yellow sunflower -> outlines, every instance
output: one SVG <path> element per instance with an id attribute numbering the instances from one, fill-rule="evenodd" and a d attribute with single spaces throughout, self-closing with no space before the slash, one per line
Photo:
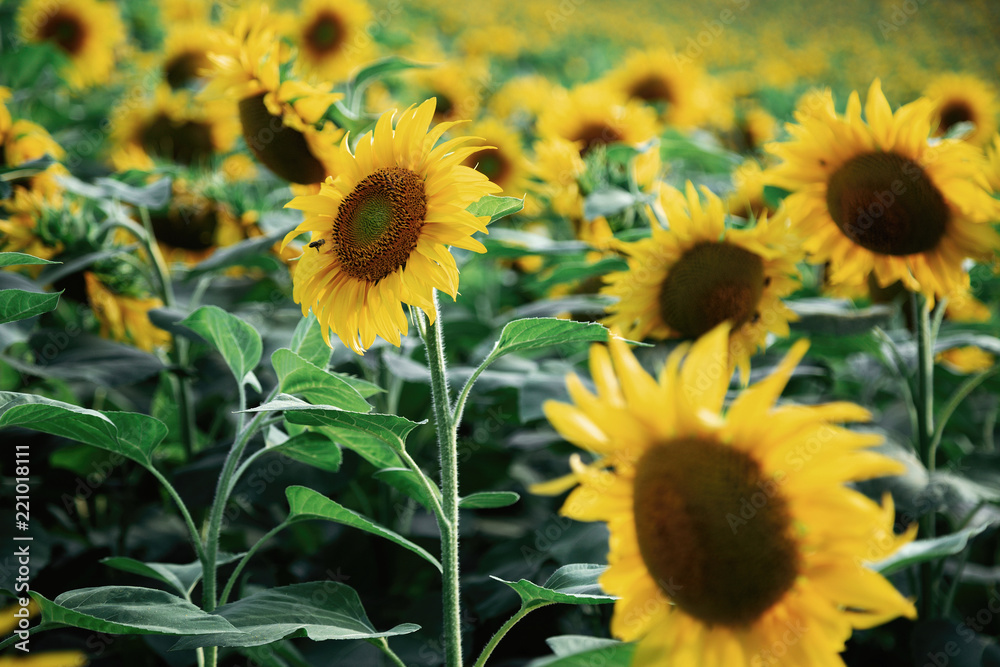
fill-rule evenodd
<path id="1" fill-rule="evenodd" d="M 633 665 L 685 667 L 732 667 L 777 664 L 843 667 L 839 654 L 854 628 L 869 628 L 899 616 L 916 617 L 915 609 L 885 578 L 862 565 L 889 555 L 916 536 L 915 524 L 903 537 L 893 534 L 894 509 L 889 495 L 882 506 L 845 485 L 855 481 L 903 472 L 903 464 L 865 450 L 881 442 L 881 436 L 850 431 L 838 423 L 869 420 L 871 415 L 859 406 L 844 402 L 807 406 L 775 403 L 809 344 L 800 340 L 770 377 L 742 391 L 724 413 L 723 404 L 729 384 L 728 324 L 721 324 L 690 346 L 676 348 L 657 377 L 648 376 L 621 339 L 591 349 L 590 369 L 598 394 L 592 394 L 574 374 L 566 378 L 572 404 L 547 401 L 544 413 L 562 437 L 600 457 L 588 466 L 575 455 L 571 460 L 576 486 L 560 513 L 582 521 L 606 521 L 610 532 L 609 567 L 599 580 L 603 589 L 616 597 L 611 634 L 627 641 L 638 641 Z"/>
<path id="2" fill-rule="evenodd" d="M 460 60 L 449 59 L 435 66 L 415 71 L 413 75 L 417 90 L 417 98 L 434 98 L 438 100 L 434 119 L 435 123 L 463 120 L 471 120 L 477 118 L 482 101 L 490 83 L 486 66 L 479 60 L 471 58 Z M 424 62 L 437 62 L 437 58 L 429 57 L 429 51 L 426 55 L 418 59 Z"/>
<path id="3" fill-rule="evenodd" d="M 765 346 L 768 333 L 783 337 L 789 334 L 788 322 L 796 317 L 780 300 L 799 286 L 799 274 L 796 263 L 801 257 L 798 238 L 790 232 L 785 216 L 779 214 L 769 220 L 763 213 L 752 228 L 736 229 L 726 227 L 724 202 L 703 187 L 707 201 L 704 206 L 690 181 L 684 196 L 665 185 L 659 197 L 670 225 L 669 231 L 653 224 L 651 237 L 616 247 L 628 257 L 629 270 L 608 275 L 602 293 L 619 299 L 609 307 L 605 324 L 618 328 L 629 338 L 698 338 L 725 320 L 731 322 L 730 358 L 739 368 L 744 382 L 748 379 L 750 356 Z"/>
<path id="4" fill-rule="evenodd" d="M 331 92 L 331 84 L 316 85 L 303 81 L 282 79 L 282 65 L 293 57 L 279 39 L 286 20 L 272 15 L 267 5 L 261 4 L 240 12 L 231 20 L 231 27 L 218 47 L 209 57 L 215 67 L 204 93 L 205 98 L 238 101 L 240 120 L 245 141 L 256 158 L 275 174 L 295 184 L 316 185 L 334 173 L 331 168 L 343 130 L 323 118 L 328 108 L 343 95 Z"/>
<path id="5" fill-rule="evenodd" d="M 23 119 L 13 120 L 9 111 L 4 104 L 9 95 L 9 89 L 0 88 L 0 167 L 17 167 L 39 159 L 47 155 L 58 161 L 64 159 L 65 153 L 63 149 L 41 125 Z M 15 179 L 12 183 L 14 190 L 27 188 L 46 197 L 51 197 L 63 190 L 56 177 L 69 173 L 64 166 L 55 162 L 40 172 L 22 179 Z"/>
<path id="6" fill-rule="evenodd" d="M 100 333 L 103 337 L 130 344 L 142 350 L 151 351 L 168 346 L 170 342 L 170 334 L 154 326 L 149 319 L 148 312 L 153 309 L 163 307 L 163 302 L 157 297 L 139 297 L 117 294 L 104 284 L 94 272 L 85 272 L 84 276 L 88 298 L 100 325 Z"/>
<path id="7" fill-rule="evenodd" d="M 68 63 L 62 74 L 69 84 L 79 88 L 106 83 L 110 78 L 115 62 L 115 50 L 125 41 L 125 32 L 116 7 L 113 3 L 94 0 L 28 0 L 19 9 L 17 18 L 19 31 L 22 38 L 33 43 L 50 42 L 66 55 Z"/>
<path id="8" fill-rule="evenodd" d="M 666 49 L 633 52 L 621 66 L 605 75 L 605 79 L 611 88 L 626 99 L 638 100 L 655 108 L 663 122 L 680 128 L 691 128 L 710 124 L 725 127 L 732 124 L 732 103 L 698 65 Z"/>
<path id="9" fill-rule="evenodd" d="M 988 162 L 987 179 L 991 190 L 995 193 L 1000 193 L 1000 134 L 995 134 L 991 143 L 986 150 L 986 154 Z"/>
<path id="10" fill-rule="evenodd" d="M 213 3 L 209 0 L 159 0 L 159 7 L 161 19 L 167 25 L 172 25 L 189 22 L 198 23 L 204 23 L 210 20 Z"/>
<path id="11" fill-rule="evenodd" d="M 15 188 L 11 199 L 3 201 L 3 217 L 0 217 L 0 251 L 14 251 L 23 252 L 44 259 L 50 259 L 63 249 L 61 243 L 49 242 L 42 230 L 45 221 L 55 210 L 63 206 L 63 197 L 59 191 L 47 196 L 33 189 Z"/>
<path id="12" fill-rule="evenodd" d="M 373 40 L 364 30 L 373 15 L 365 0 L 305 0 L 299 10 L 293 37 L 298 48 L 298 64 L 308 73 L 339 81 L 345 80 L 354 68 L 374 58 Z"/>
<path id="13" fill-rule="evenodd" d="M 507 119 L 509 122 L 528 126 L 533 125 L 538 116 L 546 109 L 552 99 L 567 94 L 565 90 L 555 84 L 548 77 L 537 75 L 524 75 L 507 80 L 492 96 L 488 102 L 489 111 L 497 117 Z"/>
<path id="14" fill-rule="evenodd" d="M 217 28 L 205 22 L 185 22 L 171 25 L 164 42 L 164 53 L 162 63 L 163 78 L 171 88 L 176 89 L 189 86 L 201 80 L 211 65 L 208 55 L 217 45 L 220 34 Z"/>
<path id="15" fill-rule="evenodd" d="M 305 221 L 285 237 L 282 248 L 302 232 L 311 232 L 311 241 L 293 270 L 293 296 L 306 315 L 311 308 L 323 326 L 324 337 L 328 343 L 331 329 L 345 345 L 361 355 L 379 336 L 397 346 L 408 327 L 402 304 L 420 307 L 433 318 L 433 289 L 438 289 L 456 298 L 458 287 L 458 268 L 447 247 L 453 246 L 484 253 L 485 247 L 471 236 L 477 231 L 485 232 L 488 219 L 475 217 L 465 209 L 485 195 L 500 191 L 485 175 L 461 164 L 471 154 L 483 150 L 483 146 L 468 146 L 470 138 L 460 137 L 434 145 L 454 123 L 442 123 L 428 130 L 436 105 L 433 99 L 406 110 L 392 129 L 393 110 L 382 115 L 372 133 L 363 134 L 352 155 L 345 138 L 334 158 L 336 179 L 328 178 L 317 195 L 295 197 L 287 206 L 306 211 Z"/>
<path id="16" fill-rule="evenodd" d="M 799 124 L 787 126 L 794 139 L 784 143 L 768 144 L 768 150 L 785 162 L 772 170 L 767 182 L 792 192 L 785 200 L 788 212 L 804 239 L 804 247 L 816 262 L 830 261 L 831 282 L 861 284 L 873 270 L 881 287 L 900 280 L 907 288 L 930 297 L 950 293 L 968 286 L 968 274 L 963 268 L 964 259 L 990 260 L 1000 239 L 989 223 L 1000 215 L 1000 205 L 986 190 L 985 163 L 979 150 L 967 143 L 949 139 L 929 144 L 934 104 L 925 97 L 902 107 L 893 114 L 877 79 L 869 90 L 863 122 L 859 96 L 852 92 L 844 116 L 835 113 L 832 96 L 826 93 L 824 108 L 795 116 Z"/>
<path id="17" fill-rule="evenodd" d="M 748 219 L 775 212 L 767 204 L 763 195 L 765 173 L 757 161 L 750 157 L 733 172 L 732 178 L 734 189 L 727 198 L 727 206 L 730 214 Z"/>
<path id="18" fill-rule="evenodd" d="M 530 166 L 524 154 L 519 134 L 496 118 L 488 118 L 479 122 L 461 127 L 462 134 L 475 138 L 472 145 L 484 146 L 483 150 L 468 157 L 463 164 L 477 170 L 484 174 L 508 196 L 523 197 L 529 185 Z"/>
<path id="19" fill-rule="evenodd" d="M 938 76 L 931 80 L 924 90 L 923 95 L 934 101 L 935 136 L 943 135 L 958 123 L 967 122 L 974 124 L 974 129 L 962 139 L 976 145 L 985 145 L 997 130 L 997 115 L 1000 111 L 1000 105 L 995 88 L 987 82 L 973 75 L 952 73 Z"/>
<path id="20" fill-rule="evenodd" d="M 161 84 L 151 99 L 143 99 L 140 94 L 127 96 L 112 112 L 112 162 L 119 171 L 134 169 L 151 170 L 157 159 L 185 165 L 206 165 L 214 157 L 231 149 L 239 132 L 239 126 L 235 119 L 231 103 L 220 99 L 196 103 L 188 90 L 171 90 L 167 84 Z"/>

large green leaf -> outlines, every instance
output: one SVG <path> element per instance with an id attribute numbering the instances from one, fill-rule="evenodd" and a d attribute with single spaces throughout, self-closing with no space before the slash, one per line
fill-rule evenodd
<path id="1" fill-rule="evenodd" d="M 165 424 L 150 416 L 136 413 L 118 412 L 103 413 L 35 395 L 10 392 L 0 392 L 0 426 L 18 426 L 68 438 L 120 454 L 151 468 L 153 452 L 169 431 Z"/>
<path id="2" fill-rule="evenodd" d="M 299 486 L 293 486 L 286 489 L 286 495 L 291 509 L 287 522 L 292 523 L 301 521 L 318 519 L 331 521 L 356 528 L 389 540 L 419 555 L 436 567 L 439 571 L 443 571 L 440 562 L 426 550 L 400 535 L 375 523 L 370 520 L 311 489 Z"/>
<path id="3" fill-rule="evenodd" d="M 490 218 L 488 224 L 496 221 L 506 216 L 517 213 L 523 209 L 524 200 L 514 197 L 503 197 L 487 195 L 467 207 L 467 211 L 478 217 L 488 216 Z"/>
<path id="4" fill-rule="evenodd" d="M 606 570 L 606 566 L 590 564 L 570 564 L 557 569 L 542 586 L 523 579 L 513 582 L 491 577 L 508 585 L 517 592 L 522 601 L 522 606 L 532 606 L 540 603 L 599 604 L 612 603 L 617 599 L 604 593 L 598 583 L 599 576 Z"/>
<path id="5" fill-rule="evenodd" d="M 190 635 L 201 635 L 224 632 L 240 633 L 225 618 L 206 613 L 189 602 L 167 592 L 139 587 L 109 586 L 74 590 L 61 594 L 52 601 L 35 592 L 29 593 L 40 607 L 43 623 L 77 627 L 89 630 L 114 634 Z"/>
<path id="6" fill-rule="evenodd" d="M 110 557 L 101 559 L 100 563 L 119 570 L 148 577 L 162 582 L 170 586 L 185 596 L 189 596 L 197 583 L 202 578 L 203 572 L 202 564 L 198 561 L 186 564 L 157 563 L 157 562 L 146 563 L 127 557 Z M 240 559 L 244 554 L 235 554 L 219 553 L 217 559 L 217 566 L 222 566 Z"/>
<path id="7" fill-rule="evenodd" d="M 964 550 L 970 540 L 984 531 L 990 524 L 984 524 L 980 526 L 965 529 L 943 537 L 914 541 L 902 546 L 897 552 L 888 558 L 873 564 L 873 569 L 882 574 L 887 576 L 916 564 L 957 554 Z"/>
<path id="8" fill-rule="evenodd" d="M 503 329 L 490 358 L 495 359 L 512 352 L 541 348 L 576 342 L 607 342 L 609 331 L 604 326 L 593 322 L 582 322 L 552 318 L 529 318 L 509 322 Z"/>
<path id="9" fill-rule="evenodd" d="M 537 659 L 529 663 L 527 667 L 594 667 L 598 664 L 602 667 L 630 667 L 636 644 L 609 639 L 585 636 L 568 635 L 550 638 L 546 641 L 556 655 Z"/>
<path id="10" fill-rule="evenodd" d="M 311 311 L 308 316 L 300 320 L 294 331 L 289 345 L 289 349 L 316 366 L 322 368 L 326 368 L 330 359 L 331 349 L 322 338 L 321 325 Z"/>
<path id="11" fill-rule="evenodd" d="M 35 265 L 60 264 L 57 262 L 39 258 L 25 253 L 17 252 L 0 252 L 0 267 L 16 266 L 21 265 Z"/>
<path id="12" fill-rule="evenodd" d="M 501 492 L 482 492 L 469 495 L 460 499 L 459 503 L 459 507 L 463 509 L 485 509 L 506 507 L 512 505 L 520 499 L 520 495 L 514 492 L 503 491 Z"/>
<path id="13" fill-rule="evenodd" d="M 340 468 L 342 461 L 342 451 L 326 434 L 309 431 L 297 434 L 269 447 L 273 450 L 278 451 L 295 460 L 329 472 L 337 472 Z"/>
<path id="14" fill-rule="evenodd" d="M 347 585 L 331 581 L 298 584 L 265 590 L 219 608 L 214 613 L 227 620 L 242 633 L 225 633 L 184 638 L 174 645 L 171 650 L 189 649 L 210 646 L 246 647 L 266 644 L 287 638 L 304 637 L 319 641 L 324 640 L 369 639 L 407 634 L 417 631 L 420 626 L 407 623 L 382 632 L 376 631 L 368 618 L 355 591 Z"/>
<path id="15" fill-rule="evenodd" d="M 237 317 L 215 306 L 203 306 L 184 319 L 181 323 L 205 338 L 223 357 L 234 374 L 237 382 L 243 383 L 247 381 L 247 377 L 259 363 L 262 353 L 262 342 L 259 333 L 251 326 Z"/>
<path id="16" fill-rule="evenodd" d="M 61 292 L 55 293 L 33 292 L 16 289 L 5 289 L 0 291 L 0 324 L 21 320 L 54 310 L 57 306 Z"/>
<path id="17" fill-rule="evenodd" d="M 301 396 L 313 404 L 326 404 L 350 411 L 367 413 L 373 408 L 350 384 L 318 367 L 289 349 L 283 348 L 275 351 L 270 358 L 279 380 L 280 392 Z"/>
<path id="18" fill-rule="evenodd" d="M 429 494 L 433 493 L 439 506 L 441 501 L 440 491 L 435 486 L 431 486 L 430 490 L 422 483 L 418 474 L 407 468 L 386 468 L 376 472 L 374 476 L 378 479 L 388 484 L 408 496 L 416 500 L 428 511 L 433 511 L 434 500 Z"/>

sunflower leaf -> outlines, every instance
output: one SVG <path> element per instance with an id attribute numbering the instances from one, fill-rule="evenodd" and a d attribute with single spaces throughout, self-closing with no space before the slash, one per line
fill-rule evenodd
<path id="1" fill-rule="evenodd" d="M 272 365 L 278 377 L 280 390 L 285 393 L 295 395 L 297 394 L 314 403 L 333 405 L 342 409 L 355 412 L 369 412 L 372 408 L 356 389 L 344 380 L 321 369 L 287 348 L 282 348 L 274 352 L 271 357 Z"/>
<path id="2" fill-rule="evenodd" d="M 459 507 L 463 509 L 489 509 L 506 507 L 515 504 L 520 499 L 520 495 L 514 492 L 501 491 L 503 492 L 483 492 L 471 494 L 460 499 L 459 503 Z"/>
<path id="3" fill-rule="evenodd" d="M 487 195 L 468 206 L 466 210 L 478 217 L 484 217 L 488 216 L 490 218 L 487 224 L 493 223 L 502 218 L 516 213 L 523 210 L 524 200 L 514 197 L 500 197 L 491 195 Z"/>
<path id="4" fill-rule="evenodd" d="M 492 578 L 509 586 L 518 594 L 522 602 L 522 608 L 548 603 L 583 604 L 602 604 L 613 603 L 617 598 L 604 594 L 597 580 L 606 569 L 605 565 L 585 564 L 570 564 L 557 569 L 542 586 L 523 579 L 513 583 L 494 576 Z"/>
<path id="5" fill-rule="evenodd" d="M 555 655 L 537 659 L 529 663 L 527 667 L 592 667 L 597 664 L 606 667 L 628 667 L 631 663 L 635 647 L 635 643 L 625 643 L 617 640 L 577 635 L 566 635 L 564 636 L 552 637 L 546 640 Z"/>
<path id="6" fill-rule="evenodd" d="M 39 258 L 26 253 L 16 252 L 0 252 L 0 267 L 23 265 L 59 264 L 61 263 Z"/>
<path id="7" fill-rule="evenodd" d="M 389 56 L 370 63 L 357 71 L 348 81 L 346 85 L 345 105 L 354 112 L 361 108 L 361 97 L 368 86 L 386 75 L 410 69 L 420 69 L 432 67 L 434 65 L 415 62 L 398 56 Z"/>
<path id="8" fill-rule="evenodd" d="M 262 353 L 262 343 L 260 335 L 254 328 L 239 318 L 216 306 L 202 306 L 180 323 L 199 334 L 221 354 L 234 375 L 238 383 L 246 383 L 249 375 L 260 361 Z"/>
<path id="9" fill-rule="evenodd" d="M 965 549 L 969 541 L 984 531 L 989 525 L 989 523 L 969 528 L 938 538 L 913 541 L 903 546 L 894 554 L 888 558 L 873 564 L 873 569 L 885 576 L 898 572 L 910 566 L 931 560 L 935 560 L 960 553 Z"/>
<path id="10" fill-rule="evenodd" d="M 553 346 L 576 342 L 607 342 L 609 330 L 602 325 L 592 322 L 581 322 L 552 318 L 529 318 L 512 321 L 505 325 L 496 346 L 489 356 L 491 361 L 509 353 Z"/>
<path id="11" fill-rule="evenodd" d="M 57 307 L 61 291 L 56 293 L 32 292 L 16 289 L 5 289 L 0 292 L 0 324 L 22 320 L 53 310 Z"/>

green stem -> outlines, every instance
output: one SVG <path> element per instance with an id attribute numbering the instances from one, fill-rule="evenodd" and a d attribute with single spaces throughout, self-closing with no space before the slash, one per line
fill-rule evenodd
<path id="1" fill-rule="evenodd" d="M 478 378 L 495 360 L 492 351 L 469 377 L 460 392 L 455 404 L 453 414 L 453 422 L 456 428 L 461 422 L 464 412 L 466 401 L 473 385 Z"/>
<path id="2" fill-rule="evenodd" d="M 487 644 L 476 661 L 473 667 L 483 667 L 494 650 L 499 643 L 515 624 L 525 617 L 529 613 L 534 610 L 555 603 L 546 602 L 532 606 L 523 606 L 509 619 L 500 627 Z"/>
<path id="3" fill-rule="evenodd" d="M 149 465 L 148 469 L 166 490 L 174 501 L 182 515 L 189 532 L 190 537 L 196 553 L 199 560 L 204 566 L 206 562 L 206 555 L 201 541 L 201 537 L 198 530 L 188 509 L 176 490 L 163 474 L 153 467 Z"/>
<path id="4" fill-rule="evenodd" d="M 1000 371 L 1000 366 L 995 366 L 988 370 L 966 379 L 948 401 L 938 417 L 937 423 L 929 447 L 928 457 L 932 462 L 935 458 L 937 449 L 942 439 L 945 426 L 954 412 L 970 393 L 984 381 Z"/>
<path id="5" fill-rule="evenodd" d="M 919 456 L 929 473 L 933 474 L 935 470 L 934 452 L 932 447 L 935 431 L 933 405 L 933 384 L 934 344 L 929 303 L 925 297 L 914 295 L 912 301 L 917 317 L 917 399 L 916 403 L 917 417 L 917 439 Z M 925 620 L 932 617 L 936 608 L 935 600 L 933 567 L 930 562 L 921 563 L 921 615 Z M 935 537 L 935 513 L 933 510 L 921 517 L 921 527 L 924 539 L 931 539 Z"/>
<path id="6" fill-rule="evenodd" d="M 444 511 L 440 500 L 438 491 L 432 484 L 425 473 L 418 466 L 407 450 L 403 449 L 398 453 L 403 459 L 409 469 L 417 475 L 426 491 L 432 505 L 432 509 L 438 521 L 441 522 L 444 517 Z"/>
<path id="7" fill-rule="evenodd" d="M 234 586 L 244 568 L 249 561 L 257 552 L 261 546 L 276 534 L 289 525 L 287 522 L 282 522 L 276 526 L 259 539 L 247 552 L 239 562 L 230 577 L 220 596 L 219 602 L 219 606 L 225 605 Z"/>
<path id="8" fill-rule="evenodd" d="M 372 644 L 381 649 L 393 664 L 399 667 L 406 667 L 405 663 L 398 656 L 389 646 L 387 639 L 383 637 L 377 639 L 367 640 Z"/>
<path id="9" fill-rule="evenodd" d="M 428 365 L 431 377 L 431 392 L 436 425 L 442 474 L 441 490 L 443 515 L 439 520 L 442 543 L 443 587 L 443 627 L 445 651 L 445 663 L 447 667 L 462 667 L 462 645 L 460 599 L 459 538 L 459 486 L 456 430 L 451 411 L 440 315 L 435 292 L 434 299 L 435 325 L 430 325 L 426 315 L 421 309 L 416 309 L 417 326 L 425 346 Z"/>

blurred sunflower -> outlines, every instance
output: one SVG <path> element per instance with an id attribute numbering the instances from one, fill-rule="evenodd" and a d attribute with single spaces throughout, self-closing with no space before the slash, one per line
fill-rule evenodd
<path id="1" fill-rule="evenodd" d="M 987 174 L 988 183 L 994 194 L 1000 193 L 1000 134 L 995 134 L 991 143 L 986 150 L 986 154 L 988 163 Z"/>
<path id="2" fill-rule="evenodd" d="M 108 286 L 95 273 L 87 271 L 84 275 L 88 300 L 100 324 L 100 333 L 102 337 L 130 344 L 145 351 L 150 351 L 168 346 L 170 342 L 170 334 L 154 326 L 147 315 L 150 310 L 163 307 L 163 303 L 159 298 L 144 296 L 131 295 L 114 291 Z"/>
<path id="3" fill-rule="evenodd" d="M 488 107 L 491 113 L 497 117 L 506 119 L 509 123 L 531 127 L 538 116 L 548 107 L 552 99 L 566 95 L 566 91 L 542 75 L 525 75 L 507 79 L 488 101 Z"/>
<path id="4" fill-rule="evenodd" d="M 459 127 L 463 135 L 474 137 L 472 145 L 479 145 L 485 147 L 481 151 L 468 157 L 463 164 L 481 172 L 494 183 L 508 196 L 523 197 L 529 185 L 530 166 L 524 154 L 519 134 L 497 119 L 488 118 L 476 123 Z"/>
<path id="5" fill-rule="evenodd" d="M 331 85 L 315 86 L 304 81 L 282 80 L 283 67 L 292 57 L 279 39 L 285 20 L 273 17 L 267 5 L 259 4 L 234 15 L 230 29 L 216 51 L 210 54 L 214 67 L 204 97 L 238 101 L 240 118 L 244 139 L 254 156 L 275 174 L 295 184 L 317 185 L 330 175 L 337 145 L 345 132 L 323 117 L 330 106 L 343 95 L 331 92 Z"/>
<path id="6" fill-rule="evenodd" d="M 869 90 L 865 112 L 866 122 L 861 120 L 861 104 L 857 92 L 851 94 L 844 117 L 835 113 L 832 96 L 826 94 L 824 107 L 809 114 L 795 114 L 799 125 L 789 126 L 793 140 L 769 145 L 767 150 L 785 161 L 769 173 L 768 182 L 792 192 L 785 200 L 788 213 L 803 236 L 805 248 L 816 262 L 830 261 L 831 282 L 862 283 L 873 270 L 881 287 L 897 281 L 931 298 L 965 288 L 969 277 L 962 264 L 966 258 L 987 260 L 993 257 L 993 249 L 1000 246 L 1000 237 L 988 223 L 1000 214 L 1000 204 L 986 192 L 985 164 L 980 151 L 966 143 L 948 139 L 932 145 L 927 141 L 932 129 L 933 105 L 926 97 L 901 107 L 893 114 L 877 79 Z"/>
<path id="7" fill-rule="evenodd" d="M 62 73 L 69 85 L 80 88 L 106 83 L 110 78 L 115 62 L 115 50 L 125 41 L 125 32 L 116 7 L 113 3 L 94 0 L 28 0 L 19 9 L 17 19 L 19 31 L 22 38 L 33 43 L 50 42 L 66 55 L 68 63 Z"/>
<path id="8" fill-rule="evenodd" d="M 933 78 L 927 85 L 923 92 L 924 96 L 934 101 L 934 136 L 945 135 L 952 127 L 964 122 L 973 123 L 974 129 L 962 139 L 978 146 L 986 145 L 997 130 L 997 115 L 1000 111 L 1000 101 L 993 86 L 980 78 L 969 74 L 945 74 Z"/>
<path id="9" fill-rule="evenodd" d="M 627 338 L 698 338 L 724 321 L 731 322 L 730 359 L 739 367 L 742 380 L 748 380 L 750 355 L 765 347 L 768 332 L 783 337 L 789 334 L 788 322 L 796 317 L 780 300 L 799 286 L 799 274 L 796 263 L 801 257 L 798 238 L 791 234 L 784 216 L 760 217 L 753 227 L 741 229 L 726 228 L 724 202 L 703 187 L 707 202 L 704 206 L 690 181 L 684 197 L 665 185 L 660 200 L 670 225 L 669 230 L 653 224 L 652 236 L 632 243 L 619 243 L 616 248 L 628 257 L 629 270 L 608 274 L 602 293 L 619 299 L 609 307 L 605 324 L 620 329 Z"/>
<path id="10" fill-rule="evenodd" d="M 604 79 L 617 94 L 625 99 L 638 100 L 655 108 L 661 120 L 670 125 L 683 128 L 699 127 L 709 124 L 725 127 L 732 125 L 732 104 L 719 87 L 714 85 L 702 69 L 681 56 L 666 49 L 633 52 L 618 68 L 606 74 Z"/>
<path id="11" fill-rule="evenodd" d="M 299 10 L 293 35 L 298 50 L 299 64 L 309 73 L 338 81 L 345 80 L 352 70 L 375 57 L 371 38 L 363 32 L 372 15 L 370 9 L 364 0 L 305 0 Z"/>
<path id="12" fill-rule="evenodd" d="M 50 259 L 62 250 L 62 244 L 48 236 L 45 223 L 53 208 L 63 207 L 62 195 L 58 192 L 47 196 L 38 191 L 22 188 L 15 188 L 12 198 L 4 201 L 0 214 L 0 251 L 12 251 L 23 252 L 44 259 Z"/>
<path id="13" fill-rule="evenodd" d="M 479 60 L 467 58 L 462 60 L 448 59 L 441 64 L 425 69 L 415 71 L 413 75 L 417 91 L 418 98 L 428 99 L 432 97 L 438 99 L 434 119 L 435 123 L 475 119 L 478 115 L 485 88 L 483 82 L 488 81 L 488 73 L 486 67 Z M 417 59 L 426 62 L 439 61 L 426 53 Z"/>
<path id="14" fill-rule="evenodd" d="M 165 25 L 171 26 L 176 24 L 189 22 L 198 23 L 205 23 L 210 20 L 213 2 L 209 0 L 159 0 L 160 15 Z"/>
<path id="15" fill-rule="evenodd" d="M 879 435 L 852 432 L 836 423 L 870 420 L 869 411 L 847 402 L 806 406 L 775 403 L 809 344 L 799 340 L 770 377 L 742 391 L 723 414 L 723 403 L 730 381 L 727 356 L 728 324 L 721 324 L 693 344 L 674 349 L 656 379 L 646 373 L 621 339 L 591 349 L 590 366 L 597 393 L 592 395 L 574 374 L 566 379 L 573 404 L 545 402 L 545 414 L 562 437 L 600 457 L 590 465 L 572 457 L 574 488 L 560 513 L 580 521 L 605 521 L 610 531 L 609 567 L 599 580 L 603 589 L 616 597 L 611 634 L 626 641 L 638 641 L 632 664 L 686 667 L 748 667 L 773 661 L 773 645 L 785 648 L 781 664 L 843 666 L 838 654 L 854 628 L 869 628 L 899 616 L 916 617 L 915 609 L 888 581 L 862 564 L 884 557 L 915 537 L 916 525 L 900 537 L 893 534 L 894 507 L 888 494 L 882 506 L 845 485 L 850 482 L 903 472 L 903 464 L 866 450 L 882 441 Z M 808 448 L 810 457 L 796 455 Z"/>
<path id="16" fill-rule="evenodd" d="M 128 96 L 112 112 L 112 162 L 117 170 L 137 169 L 148 170 L 153 168 L 155 158 L 183 165 L 206 165 L 214 157 L 231 149 L 239 132 L 231 104 L 223 100 L 195 103 L 190 92 L 186 90 L 172 91 L 168 85 L 159 85 L 152 99 L 145 100 L 138 95 Z"/>
<path id="17" fill-rule="evenodd" d="M 727 206 L 730 214 L 736 216 L 749 219 L 755 219 L 769 213 L 773 214 L 774 210 L 766 202 L 764 197 L 765 173 L 757 161 L 750 157 L 733 172 L 732 179 L 734 189 L 727 198 Z"/>
<path id="18" fill-rule="evenodd" d="M 434 99 L 405 110 L 393 131 L 393 110 L 382 115 L 373 131 L 362 136 L 352 155 L 345 139 L 336 153 L 334 167 L 338 177 L 322 184 L 320 194 L 296 197 L 286 206 L 306 211 L 305 221 L 285 237 L 282 248 L 302 232 L 311 232 L 311 241 L 293 270 L 293 297 L 306 315 L 311 308 L 322 325 L 325 341 L 331 330 L 350 348 L 361 355 L 379 336 L 397 346 L 408 325 L 402 304 L 417 306 L 434 318 L 433 289 L 438 289 L 456 298 L 458 286 L 458 268 L 447 247 L 453 246 L 484 253 L 485 247 L 471 236 L 477 231 L 486 231 L 486 219 L 476 217 L 465 210 L 469 204 L 500 189 L 484 175 L 461 164 L 471 154 L 483 150 L 483 146 L 469 146 L 470 137 L 455 138 L 434 146 L 453 123 L 443 123 L 427 130 L 434 113 Z"/>
<path id="19" fill-rule="evenodd" d="M 163 78 L 172 89 L 187 87 L 203 79 L 205 72 L 212 66 L 208 54 L 215 48 L 219 38 L 218 29 L 208 23 L 200 22 L 189 22 L 170 25 L 164 44 L 164 52 L 162 63 Z"/>
<path id="20" fill-rule="evenodd" d="M 13 120 L 11 115 L 5 104 L 10 94 L 8 89 L 0 87 L 0 168 L 15 168 L 39 159 L 47 155 L 57 161 L 62 160 L 66 154 L 62 148 L 41 125 L 25 120 Z M 63 165 L 54 162 L 38 173 L 11 181 L 14 189 L 29 189 L 46 197 L 50 197 L 61 191 L 62 187 L 57 181 L 57 177 L 68 173 Z"/>
<path id="21" fill-rule="evenodd" d="M 956 374 L 968 374 L 981 372 L 989 369 L 995 365 L 996 359 L 994 355 L 976 346 L 962 346 L 943 350 L 936 355 L 935 360 Z M 946 306 L 945 319 L 952 322 L 987 322 L 993 317 L 989 307 L 970 293 L 966 291 L 950 295 Z"/>

